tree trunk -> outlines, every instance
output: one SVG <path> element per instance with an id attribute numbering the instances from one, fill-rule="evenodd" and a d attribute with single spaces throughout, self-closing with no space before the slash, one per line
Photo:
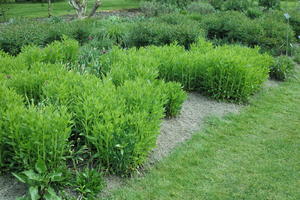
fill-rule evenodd
<path id="1" fill-rule="evenodd" d="M 48 0 L 48 17 L 50 18 L 52 16 L 51 13 L 51 0 Z"/>
<path id="2" fill-rule="evenodd" d="M 95 4 L 94 4 L 93 8 L 90 13 L 88 17 L 89 18 L 95 15 L 96 12 L 99 7 L 101 6 L 102 2 L 100 0 L 96 0 Z"/>

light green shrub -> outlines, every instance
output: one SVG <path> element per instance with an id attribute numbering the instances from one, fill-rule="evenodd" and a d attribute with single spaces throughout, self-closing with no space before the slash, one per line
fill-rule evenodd
<path id="1" fill-rule="evenodd" d="M 205 41 L 201 38 L 198 42 L 192 45 L 190 51 L 185 51 L 184 48 L 175 44 L 161 47 L 151 46 L 137 50 L 131 50 L 127 51 L 121 50 L 113 51 L 102 58 L 108 62 L 110 59 L 111 63 L 105 66 L 111 66 L 112 71 L 116 65 L 124 68 L 134 66 L 142 66 L 151 69 L 156 68 L 159 73 L 158 78 L 168 81 L 173 81 L 181 83 L 186 90 L 195 91 L 200 91 L 217 99 L 223 99 L 235 101 L 244 101 L 260 87 L 263 81 L 267 80 L 269 67 L 273 61 L 272 57 L 265 54 L 260 54 L 258 48 L 253 49 L 237 46 L 226 46 L 214 48 L 211 43 Z M 152 63 L 152 67 L 148 65 L 153 59 L 156 63 Z M 116 68 L 116 74 L 118 74 L 119 68 Z M 126 60 L 129 62 L 122 62 Z"/>
<path id="2" fill-rule="evenodd" d="M 210 4 L 206 2 L 193 2 L 187 6 L 187 11 L 190 13 L 195 13 L 204 15 L 207 14 L 214 13 L 216 11 L 214 7 Z"/>

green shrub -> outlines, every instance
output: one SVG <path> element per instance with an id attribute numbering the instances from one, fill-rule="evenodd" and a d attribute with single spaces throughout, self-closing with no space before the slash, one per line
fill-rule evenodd
<path id="1" fill-rule="evenodd" d="M 195 13 L 205 15 L 205 14 L 214 13 L 215 11 L 215 9 L 211 4 L 203 2 L 194 2 L 190 4 L 187 7 L 187 11 L 190 13 Z"/>
<path id="2" fill-rule="evenodd" d="M 296 46 L 294 46 L 292 50 L 292 54 L 295 62 L 299 64 L 300 64 L 300 47 Z"/>
<path id="3" fill-rule="evenodd" d="M 241 11 L 245 11 L 252 6 L 252 3 L 248 0 L 228 0 L 224 2 L 222 8 L 225 10 L 230 10 Z"/>
<path id="4" fill-rule="evenodd" d="M 58 110 L 54 107 L 50 106 L 44 107 L 35 107 L 31 106 L 27 108 L 21 107 L 15 107 L 8 110 L 3 114 L 4 118 L 2 124 L 3 128 L 0 135 L 4 135 L 4 141 L 6 148 L 5 156 L 4 157 L 7 169 L 33 169 L 38 160 L 43 160 L 49 169 L 54 170 L 61 167 L 64 162 L 68 143 L 68 139 L 71 131 L 70 126 L 70 115 L 66 113 L 65 109 L 61 108 Z"/>
<path id="5" fill-rule="evenodd" d="M 63 37 L 65 38 L 60 42 L 56 41 L 50 44 L 45 48 L 41 49 L 35 46 L 25 46 L 22 50 L 21 54 L 18 56 L 23 59 L 24 59 L 26 64 L 29 65 L 33 64 L 37 62 L 52 63 L 73 63 L 77 61 L 79 48 L 78 42 L 76 40 L 68 39 L 67 37 Z"/>
<path id="6" fill-rule="evenodd" d="M 142 1 L 140 5 L 141 11 L 148 17 L 152 17 L 161 15 L 169 13 L 179 12 L 179 10 L 175 5 L 164 3 L 162 3 L 154 1 Z"/>
<path id="7" fill-rule="evenodd" d="M 264 36 L 259 39 L 259 45 L 265 50 L 269 50 L 272 54 L 276 55 L 285 54 L 286 52 L 290 53 L 291 49 L 290 45 L 289 44 L 294 42 L 295 34 L 291 27 L 287 24 L 287 23 L 276 20 L 270 17 L 263 17 L 257 20 L 257 21 L 261 26 L 264 30 Z"/>
<path id="8" fill-rule="evenodd" d="M 289 10 L 288 13 L 290 14 L 291 18 L 289 20 L 290 24 L 293 28 L 293 29 L 295 32 L 297 38 L 300 39 L 298 38 L 300 35 L 300 14 L 299 9 L 292 9 L 294 10 Z"/>
<path id="9" fill-rule="evenodd" d="M 222 12 L 211 15 L 209 15 L 201 21 L 207 31 L 208 38 L 217 41 L 221 41 L 221 43 L 240 43 L 248 46 L 253 47 L 257 45 L 261 46 L 263 51 L 268 51 L 275 55 L 279 55 L 286 52 L 286 51 L 290 52 L 290 47 L 287 47 L 287 43 L 291 43 L 294 41 L 294 33 L 290 26 L 284 22 L 275 19 L 267 15 L 257 19 L 252 20 L 247 17 L 243 14 L 238 12 L 232 11 L 227 12 Z M 287 42 L 287 38 L 290 40 Z"/>
<path id="10" fill-rule="evenodd" d="M 262 7 L 258 7 L 254 6 L 249 8 L 248 8 L 245 13 L 246 13 L 247 16 L 252 19 L 258 18 L 262 16 L 264 14 L 262 9 L 260 8 Z"/>
<path id="11" fill-rule="evenodd" d="M 168 117 L 174 117 L 178 115 L 180 113 L 183 102 L 185 101 L 187 97 L 186 93 L 182 90 L 182 87 L 180 83 L 174 82 L 166 82 L 168 83 L 163 83 L 161 86 L 161 90 L 162 94 L 166 96 L 166 102 L 164 106 L 165 110 L 165 115 Z"/>
<path id="12" fill-rule="evenodd" d="M 279 8 L 280 6 L 280 0 L 258 0 L 259 5 L 264 7 L 268 9 L 275 8 Z"/>
<path id="13" fill-rule="evenodd" d="M 270 71 L 270 77 L 277 80 L 282 81 L 284 81 L 290 73 L 294 70 L 295 66 L 295 65 L 291 58 L 290 58 L 286 56 L 280 56 L 275 59 L 275 61 L 274 65 L 271 66 Z"/>
<path id="14" fill-rule="evenodd" d="M 203 32 L 197 24 L 190 24 L 172 25 L 163 23 L 151 22 L 144 22 L 142 23 L 137 23 L 130 29 L 127 41 L 127 46 L 131 47 L 136 46 L 134 47 L 139 47 L 151 45 L 155 45 L 159 46 L 162 45 L 169 44 L 176 41 L 180 44 L 188 48 L 191 43 L 195 42 L 198 37 L 204 35 Z"/>
<path id="15" fill-rule="evenodd" d="M 208 0 L 209 3 L 216 9 L 221 9 L 223 4 L 225 1 L 226 0 Z"/>
<path id="16" fill-rule="evenodd" d="M 195 0 L 154 0 L 157 2 L 161 4 L 163 3 L 165 4 L 169 4 L 177 6 L 179 8 L 184 8 L 189 4 Z"/>
<path id="17" fill-rule="evenodd" d="M 11 56 L 6 56 L 4 57 L 0 57 L 0 73 L 2 73 L 8 75 L 8 76 L 18 71 L 20 71 L 27 68 L 25 63 L 23 59 L 21 58 L 17 58 L 17 59 Z"/>
<path id="18" fill-rule="evenodd" d="M 250 46 L 254 46 L 260 44 L 260 37 L 264 37 L 264 31 L 262 27 L 257 22 L 252 20 L 248 18 L 243 14 L 239 12 L 233 11 L 228 11 L 226 12 L 222 12 L 207 16 L 203 19 L 202 23 L 207 30 L 207 34 L 209 39 L 220 39 L 226 42 L 232 43 L 233 42 L 239 42 L 246 45 Z"/>
<path id="19" fill-rule="evenodd" d="M 112 70 L 116 67 L 116 75 L 120 70 L 117 66 L 121 66 L 124 68 L 135 66 L 143 66 L 144 71 L 150 70 L 154 68 L 158 70 L 160 79 L 167 81 L 173 81 L 181 83 L 186 90 L 195 91 L 199 91 L 215 98 L 220 99 L 236 101 L 244 101 L 260 87 L 263 81 L 267 80 L 269 67 L 273 61 L 272 57 L 265 54 L 260 54 L 258 48 L 253 49 L 237 46 L 228 46 L 213 48 L 212 44 L 201 39 L 196 44 L 192 45 L 190 51 L 185 51 L 184 48 L 175 44 L 168 46 L 158 47 L 154 46 L 126 51 L 113 49 L 115 50 L 104 56 L 103 60 L 106 62 L 106 69 Z"/>

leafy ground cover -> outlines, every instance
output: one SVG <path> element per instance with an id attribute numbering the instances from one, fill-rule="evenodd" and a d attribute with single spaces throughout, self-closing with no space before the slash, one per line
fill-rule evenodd
<path id="1" fill-rule="evenodd" d="M 7 13 L 7 18 L 26 17 L 48 17 L 47 4 L 48 3 L 14 3 L 14 4 L 7 5 L 9 9 Z M 138 0 L 103 0 L 102 4 L 103 6 L 98 10 L 116 10 L 123 9 L 136 8 L 140 5 Z M 65 1 L 59 1 L 52 4 L 53 15 L 56 16 L 75 14 L 75 10 L 69 5 L 67 1 L 63 0 Z M 88 5 L 88 10 L 92 8 L 93 4 L 92 0 Z"/>
<path id="2" fill-rule="evenodd" d="M 223 120 L 213 119 L 208 120 L 207 128 L 197 134 L 189 141 L 180 147 L 166 160 L 159 164 L 144 177 L 131 180 L 126 186 L 113 192 L 107 199 L 286 199 L 295 200 L 300 198 L 299 182 L 300 178 L 299 172 L 300 142 L 299 130 L 300 126 L 300 75 L 299 70 L 294 78 L 276 88 L 261 93 L 254 98 L 249 106 L 240 114 L 236 116 L 229 116 Z"/>

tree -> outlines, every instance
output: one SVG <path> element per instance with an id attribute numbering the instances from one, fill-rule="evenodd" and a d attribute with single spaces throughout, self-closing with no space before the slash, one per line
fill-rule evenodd
<path id="1" fill-rule="evenodd" d="M 86 12 L 88 1 L 89 0 L 69 0 L 69 4 L 76 10 L 77 16 L 80 19 L 86 18 L 86 17 L 90 17 L 94 16 L 97 10 L 101 5 L 101 1 L 100 0 L 96 0 L 94 5 L 90 13 L 86 16 Z"/>
<path id="2" fill-rule="evenodd" d="M 2 17 L 3 21 L 6 21 L 6 16 L 7 12 L 9 9 L 10 3 L 12 3 L 15 1 L 11 0 L 0 0 L 0 20 Z"/>

